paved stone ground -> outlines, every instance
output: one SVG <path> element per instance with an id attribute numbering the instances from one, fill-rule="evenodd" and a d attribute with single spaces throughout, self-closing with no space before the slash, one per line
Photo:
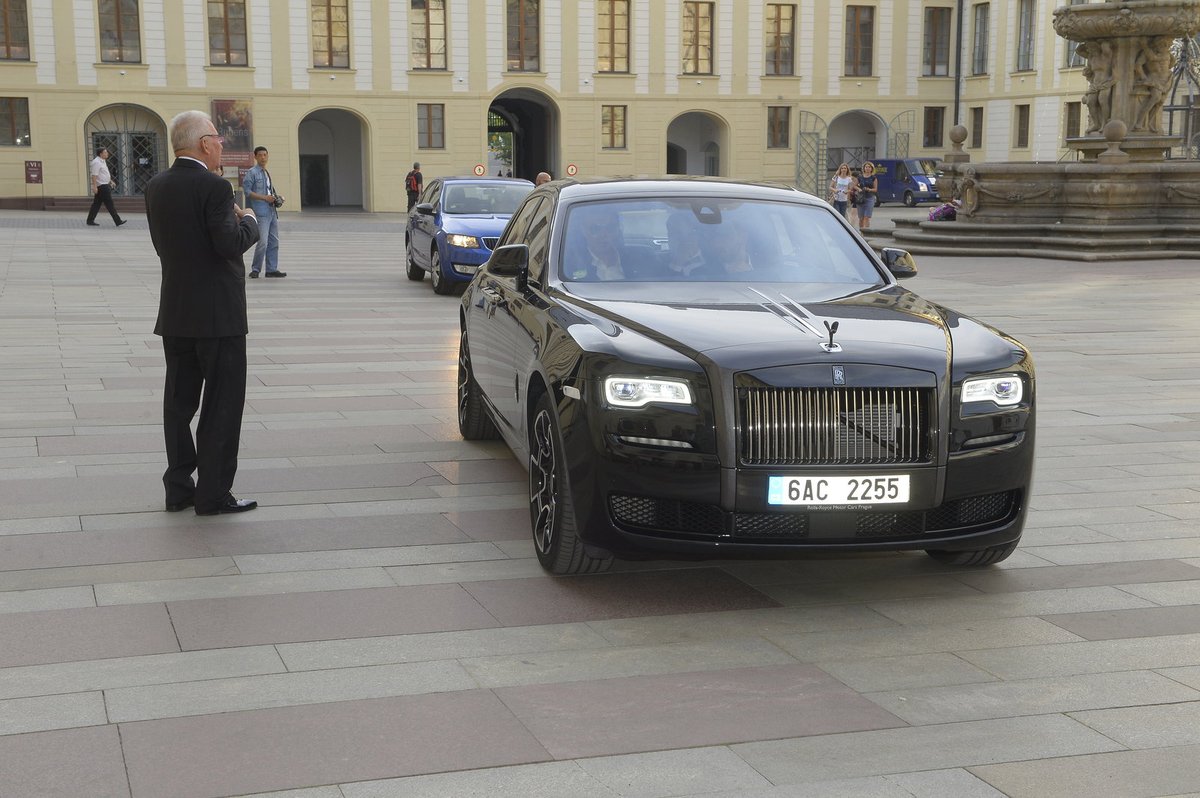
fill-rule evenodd
<path id="1" fill-rule="evenodd" d="M 522 471 L 503 446 L 461 442 L 454 421 L 455 303 L 403 278 L 399 217 L 286 215 L 280 280 L 249 282 L 251 367 L 237 495 L 260 500 L 257 512 L 209 519 L 162 512 L 161 353 L 152 329 L 159 278 L 144 219 L 87 231 L 79 217 L 0 213 L 0 796 L 223 796 L 285 791 L 292 798 L 407 796 L 1131 796 L 1200 795 L 1200 321 L 1196 308 L 1197 262 L 1087 264 L 1001 259 L 925 259 L 915 289 L 994 323 L 1031 344 L 1039 360 L 1040 418 L 1036 495 L 1024 546 L 1000 568 L 947 570 L 918 553 L 779 563 L 643 563 L 600 576 L 552 580 L 539 571 L 528 537 Z"/>

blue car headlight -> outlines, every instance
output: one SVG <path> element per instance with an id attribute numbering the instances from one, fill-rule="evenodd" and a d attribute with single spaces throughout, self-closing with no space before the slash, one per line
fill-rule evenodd
<path id="1" fill-rule="evenodd" d="M 454 247 L 471 249 L 480 248 L 479 239 L 475 236 L 456 234 L 448 234 L 445 239 L 449 245 Z"/>

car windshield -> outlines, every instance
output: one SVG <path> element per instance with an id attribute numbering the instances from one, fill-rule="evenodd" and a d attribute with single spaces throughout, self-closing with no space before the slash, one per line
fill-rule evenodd
<path id="1" fill-rule="evenodd" d="M 477 214 L 512 215 L 523 199 L 534 187 L 530 184 L 479 184 L 446 185 L 441 202 L 443 212 L 449 214 Z"/>
<path id="2" fill-rule="evenodd" d="M 935 177 L 939 175 L 939 171 L 937 168 L 937 161 L 934 159 L 918 159 L 910 162 L 910 167 L 915 174 L 921 174 L 931 177 Z"/>
<path id="3" fill-rule="evenodd" d="M 883 283 L 881 275 L 861 244 L 826 207 L 783 201 L 761 201 L 727 198 L 656 198 L 580 203 L 569 210 L 562 239 L 559 273 L 563 280 L 577 282 L 644 281 L 671 282 L 764 282 L 831 283 L 873 287 Z"/>

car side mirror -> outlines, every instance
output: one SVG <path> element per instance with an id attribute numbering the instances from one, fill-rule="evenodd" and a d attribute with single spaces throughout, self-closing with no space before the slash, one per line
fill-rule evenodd
<path id="1" fill-rule="evenodd" d="M 918 271 L 914 257 L 906 250 L 895 248 L 886 247 L 881 249 L 880 256 L 889 272 L 897 279 L 906 279 L 916 276 Z"/>
<path id="2" fill-rule="evenodd" d="M 417 213 L 424 215 L 434 215 L 434 210 L 432 203 L 418 203 L 414 208 Z"/>
<path id="3" fill-rule="evenodd" d="M 491 255 L 488 266 L 488 271 L 495 276 L 516 278 L 518 290 L 523 290 L 527 284 L 529 265 L 529 247 L 524 244 L 513 244 L 498 247 Z"/>

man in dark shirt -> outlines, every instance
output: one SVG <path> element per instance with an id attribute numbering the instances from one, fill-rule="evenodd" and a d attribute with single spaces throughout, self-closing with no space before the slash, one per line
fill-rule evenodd
<path id="1" fill-rule="evenodd" d="M 411 212 L 416 202 L 419 195 L 423 189 L 423 178 L 420 168 L 420 162 L 413 162 L 413 168 L 406 176 L 405 183 L 408 201 L 407 210 Z"/>
<path id="2" fill-rule="evenodd" d="M 194 506 L 197 515 L 245 512 L 258 506 L 253 500 L 236 500 L 231 493 L 236 467 L 246 386 L 246 336 L 248 331 L 243 253 L 259 239 L 255 213 L 236 206 L 231 184 L 213 172 L 220 167 L 223 142 L 207 113 L 186 110 L 170 122 L 170 140 L 177 159 L 169 169 L 155 176 L 146 187 L 145 198 L 151 238 L 162 266 L 159 314 L 154 332 L 162 337 L 165 356 L 164 431 L 168 467 L 163 477 L 167 511 L 176 512 Z M 195 442 L 189 425 L 199 408 L 200 418 Z"/>

